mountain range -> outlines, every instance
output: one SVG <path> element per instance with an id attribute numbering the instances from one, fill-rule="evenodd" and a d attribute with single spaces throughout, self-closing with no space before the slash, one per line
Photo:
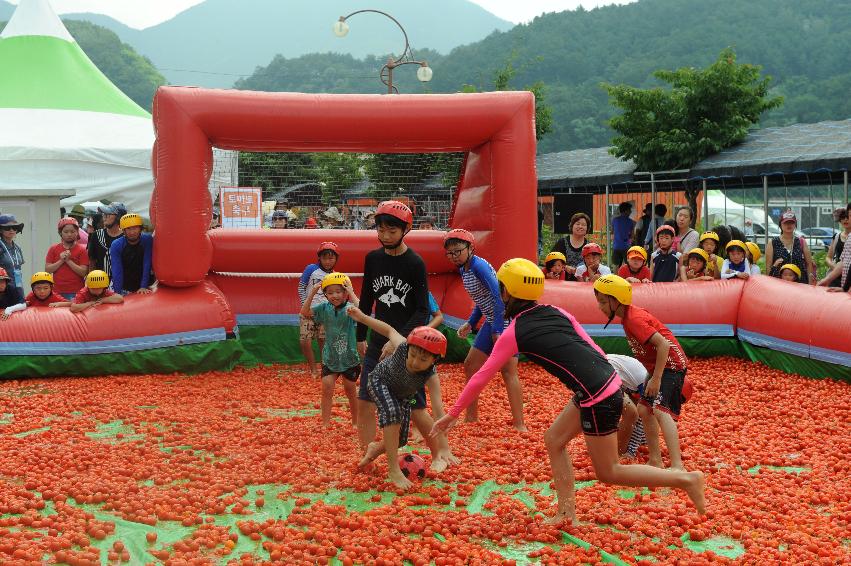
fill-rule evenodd
<path id="1" fill-rule="evenodd" d="M 348 0 L 324 0 L 320 2 L 268 0 L 207 0 L 157 25 L 141 30 L 133 29 L 105 15 L 87 13 L 62 14 L 62 18 L 86 20 L 111 30 L 123 41 L 151 60 L 170 83 L 221 88 L 230 87 L 238 78 L 250 75 L 259 66 L 266 65 L 276 55 L 295 57 L 310 53 L 334 51 L 360 57 L 371 54 L 400 53 L 404 45 L 403 35 L 391 20 L 378 14 L 359 14 L 349 19 L 350 32 L 343 40 L 332 33 L 332 26 L 338 18 L 365 6 Z M 494 31 L 510 29 L 514 24 L 497 17 L 469 0 L 430 0 L 426 3 L 371 0 L 366 6 L 389 13 L 403 24 L 413 48 L 422 47 L 445 53 L 462 44 L 478 41 Z M 14 6 L 0 0 L 0 20 L 7 20 Z"/>

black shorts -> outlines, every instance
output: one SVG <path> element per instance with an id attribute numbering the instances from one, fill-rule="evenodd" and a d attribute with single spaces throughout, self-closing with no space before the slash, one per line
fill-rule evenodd
<path id="1" fill-rule="evenodd" d="M 365 357 L 363 361 L 363 369 L 361 373 L 358 395 L 359 400 L 374 402 L 369 393 L 367 384 L 369 375 L 378 363 L 378 361 L 370 357 Z M 427 403 L 426 399 L 425 388 L 423 387 L 414 394 L 415 403 L 411 406 L 412 410 L 427 409 Z"/>
<path id="2" fill-rule="evenodd" d="M 623 394 L 621 390 L 617 390 L 611 395 L 592 406 L 584 407 L 580 406 L 576 397 L 573 398 L 573 403 L 580 409 L 580 421 L 584 435 L 599 436 L 604 436 L 617 432 L 623 408 Z"/>
<path id="3" fill-rule="evenodd" d="M 354 366 L 343 371 L 334 371 L 329 368 L 323 364 L 322 367 L 322 376 L 331 375 L 340 375 L 347 380 L 351 382 L 357 382 L 359 376 L 361 371 L 361 366 L 359 365 Z"/>
<path id="4" fill-rule="evenodd" d="M 652 409 L 658 409 L 671 415 L 675 422 L 678 418 L 681 410 L 682 398 L 682 390 L 684 379 L 686 374 L 686 370 L 678 371 L 667 369 L 663 370 L 659 391 L 655 399 L 642 396 L 641 400 L 641 404 Z"/>

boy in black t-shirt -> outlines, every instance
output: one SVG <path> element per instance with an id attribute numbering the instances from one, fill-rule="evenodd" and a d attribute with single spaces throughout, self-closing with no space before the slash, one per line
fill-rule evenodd
<path id="1" fill-rule="evenodd" d="M 386 323 L 405 338 L 414 328 L 427 324 L 429 316 L 428 287 L 425 264 L 421 257 L 404 243 L 404 237 L 411 229 L 414 217 L 409 207 L 399 201 L 385 201 L 380 204 L 376 211 L 376 232 L 382 248 L 369 252 L 365 259 L 360 304 L 361 310 L 368 315 L 374 310 L 375 318 Z M 358 350 L 364 357 L 359 389 L 358 428 L 359 443 L 364 451 L 374 439 L 376 433 L 375 406 L 370 397 L 367 387 L 369 373 L 382 357 L 392 354 L 395 347 L 386 337 L 374 332 L 366 343 L 367 327 L 359 323 L 357 330 Z M 429 432 L 428 428 L 421 430 L 427 423 L 418 423 L 417 415 L 425 412 L 416 410 L 426 408 L 425 392 L 421 389 L 415 396 L 414 423 L 423 435 Z M 449 464 L 458 462 L 449 450 L 445 435 L 438 439 L 438 452 L 434 460 L 441 459 Z M 443 407 L 434 404 L 434 413 L 439 418 L 443 413 Z"/>

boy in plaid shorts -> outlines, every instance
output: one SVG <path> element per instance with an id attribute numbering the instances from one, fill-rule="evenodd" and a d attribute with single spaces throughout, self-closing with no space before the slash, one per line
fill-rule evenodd
<path id="1" fill-rule="evenodd" d="M 442 406 L 439 382 L 436 376 L 435 363 L 446 353 L 447 343 L 445 336 L 434 328 L 422 326 L 413 329 L 406 339 L 388 324 L 366 315 L 354 306 L 348 308 L 348 314 L 354 321 L 364 324 L 374 332 L 386 337 L 395 349 L 393 353 L 379 362 L 367 377 L 367 391 L 377 410 L 379 424 L 383 434 L 383 440 L 370 443 L 359 465 L 362 469 L 384 452 L 388 458 L 388 480 L 401 489 L 408 489 L 413 485 L 401 472 L 398 462 L 398 448 L 407 444 L 410 423 L 413 419 L 418 429 L 426 435 L 433 425 L 433 420 L 424 408 L 413 408 L 417 391 L 424 387 L 428 387 L 433 406 Z M 439 472 L 446 468 L 449 462 L 440 457 L 435 441 L 427 440 L 433 457 L 431 469 Z"/>

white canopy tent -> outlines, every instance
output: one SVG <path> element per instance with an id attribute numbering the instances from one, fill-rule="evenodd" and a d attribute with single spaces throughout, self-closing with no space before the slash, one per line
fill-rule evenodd
<path id="1" fill-rule="evenodd" d="M 765 226 L 767 221 L 769 234 L 779 234 L 780 229 L 770 216 L 766 219 L 765 211 L 761 208 L 747 206 L 729 199 L 721 190 L 708 190 L 707 195 L 707 209 L 709 220 L 708 227 L 720 224 L 729 224 L 740 228 L 746 233 L 750 234 L 750 224 Z M 761 234 L 764 231 L 757 229 L 754 233 Z"/>
<path id="2" fill-rule="evenodd" d="M 46 0 L 22 0 L 0 37 L 0 125 L 0 193 L 69 195 L 61 201 L 64 206 L 104 199 L 124 202 L 129 210 L 147 214 L 153 185 L 150 160 L 154 137 L 151 116 L 111 83 L 88 58 L 66 29 Z"/>

